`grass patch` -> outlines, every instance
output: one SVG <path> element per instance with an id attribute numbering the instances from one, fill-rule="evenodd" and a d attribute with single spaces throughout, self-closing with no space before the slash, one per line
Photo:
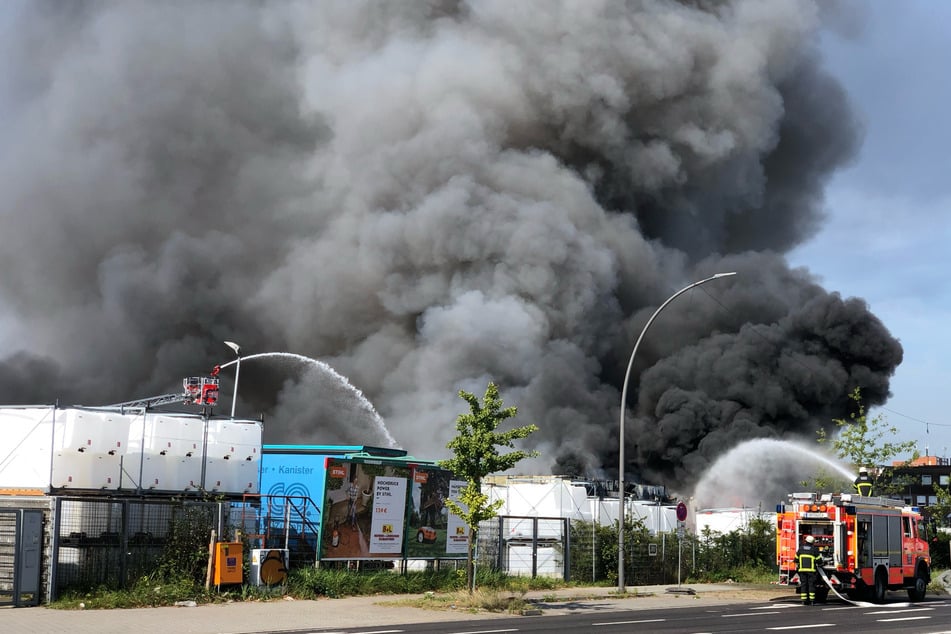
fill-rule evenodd
<path id="1" fill-rule="evenodd" d="M 931 574 L 931 581 L 927 588 L 927 593 L 934 596 L 948 595 L 951 590 L 942 583 L 941 579 L 945 577 L 951 578 L 951 576 L 947 570 L 938 570 L 932 569 Z"/>
<path id="2" fill-rule="evenodd" d="M 60 609 L 104 609 L 169 606 L 188 600 L 200 604 L 239 601 L 265 601 L 287 596 L 299 599 L 332 598 L 372 595 L 424 595 L 420 598 L 407 599 L 409 605 L 438 608 L 442 602 L 450 609 L 502 612 L 519 610 L 525 607 L 525 593 L 535 590 L 554 590 L 570 586 L 557 579 L 512 576 L 486 571 L 477 577 L 477 592 L 470 596 L 466 590 L 465 572 L 461 570 L 415 571 L 402 575 L 389 570 L 367 571 L 308 567 L 290 571 L 285 586 L 261 587 L 248 584 L 223 587 L 206 591 L 203 584 L 187 578 L 172 581 L 164 580 L 158 575 L 140 578 L 128 588 L 119 590 L 102 587 L 65 593 L 49 607 Z"/>
<path id="3" fill-rule="evenodd" d="M 770 568 L 759 566 L 740 566 L 728 569 L 695 574 L 684 581 L 688 583 L 720 583 L 728 581 L 750 584 L 769 584 L 775 582 L 778 577 L 778 573 Z"/>
<path id="4" fill-rule="evenodd" d="M 402 606 L 444 611 L 459 611 L 472 613 L 487 612 L 493 612 L 517 614 L 528 606 L 524 598 L 524 593 L 492 589 L 478 589 L 471 595 L 466 591 L 447 593 L 426 592 L 422 597 L 412 597 L 381 603 L 387 605 Z"/>
<path id="5" fill-rule="evenodd" d="M 135 582 L 129 589 L 117 590 L 106 588 L 99 588 L 83 592 L 68 592 L 48 607 L 59 609 L 105 609 L 166 606 L 173 605 L 179 601 L 193 600 L 197 603 L 206 603 L 214 600 L 203 588 L 189 580 L 180 580 L 172 582 L 157 582 L 148 578 L 142 578 Z"/>

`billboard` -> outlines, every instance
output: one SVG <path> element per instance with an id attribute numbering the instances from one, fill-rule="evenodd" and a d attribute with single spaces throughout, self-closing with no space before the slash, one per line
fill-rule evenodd
<path id="1" fill-rule="evenodd" d="M 264 499 L 264 520 L 269 526 L 263 525 L 249 532 L 266 532 L 270 530 L 282 530 L 284 526 L 285 511 L 284 507 L 285 501 L 303 509 L 306 521 L 311 526 L 320 526 L 321 511 L 317 505 L 324 495 L 325 476 L 324 478 L 325 463 L 329 456 L 325 454 L 302 452 L 270 450 L 266 447 L 263 453 L 260 470 L 260 492 Z M 298 519 L 294 513 L 287 515 L 293 524 Z M 309 533 L 301 527 L 297 527 L 301 533 Z M 314 544 L 307 546 L 313 550 Z"/>
<path id="2" fill-rule="evenodd" d="M 468 544 L 467 528 L 460 518 L 450 513 L 444 501 L 452 494 L 456 498 L 464 483 L 453 480 L 451 473 L 434 466 L 425 466 L 394 460 L 374 460 L 369 458 L 329 457 L 326 463 L 326 482 L 324 488 L 321 546 L 319 560 L 346 559 L 465 558 Z"/>
<path id="3" fill-rule="evenodd" d="M 468 530 L 464 522 L 456 515 L 450 512 L 445 502 L 448 497 L 458 502 L 459 492 L 465 483 L 457 480 L 453 480 L 450 472 L 434 467 L 420 467 L 414 469 L 408 518 L 408 540 L 406 550 L 406 558 L 452 558 L 465 557 L 467 553 L 468 537 Z"/>

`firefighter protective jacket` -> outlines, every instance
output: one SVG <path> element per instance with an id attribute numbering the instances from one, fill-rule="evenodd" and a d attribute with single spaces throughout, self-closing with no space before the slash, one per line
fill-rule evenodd
<path id="1" fill-rule="evenodd" d="M 799 572 L 816 572 L 816 564 L 818 559 L 820 559 L 818 549 L 812 544 L 804 543 L 797 552 L 797 568 Z"/>
<path id="2" fill-rule="evenodd" d="M 872 487 L 873 486 L 871 477 L 867 474 L 860 474 L 854 482 L 857 491 L 860 496 L 867 497 L 871 495 Z"/>

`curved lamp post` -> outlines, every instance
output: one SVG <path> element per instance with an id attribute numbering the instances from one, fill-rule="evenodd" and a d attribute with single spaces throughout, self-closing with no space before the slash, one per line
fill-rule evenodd
<path id="1" fill-rule="evenodd" d="M 235 410 L 237 395 L 239 374 L 240 372 L 240 362 L 241 358 L 239 353 L 240 347 L 237 343 L 229 341 L 223 342 L 236 353 L 237 358 L 236 367 L 236 372 L 231 413 L 231 418 L 234 419 L 235 415 Z"/>
<path id="2" fill-rule="evenodd" d="M 624 422 L 628 383 L 635 356 L 639 346 L 646 332 L 660 312 L 677 297 L 695 287 L 710 281 L 724 277 L 733 276 L 737 272 L 718 273 L 708 278 L 693 283 L 676 292 L 660 305 L 645 324 L 636 342 L 627 367 L 622 388 L 619 428 L 619 516 L 618 551 L 618 592 L 625 592 L 624 567 L 624 531 L 625 519 L 624 488 L 625 484 L 624 475 L 625 452 L 624 447 Z"/>

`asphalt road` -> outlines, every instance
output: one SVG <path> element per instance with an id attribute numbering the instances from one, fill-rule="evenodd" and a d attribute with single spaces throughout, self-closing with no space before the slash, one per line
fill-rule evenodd
<path id="1" fill-rule="evenodd" d="M 795 601 L 746 603 L 714 606 L 696 606 L 643 609 L 628 609 L 594 613 L 583 610 L 571 614 L 507 617 L 479 623 L 468 621 L 433 623 L 420 623 L 388 628 L 365 628 L 298 630 L 292 634 L 307 632 L 361 634 L 489 634 L 516 633 L 525 634 L 551 632 L 567 633 L 627 634 L 631 632 L 646 632 L 662 634 L 809 632 L 827 629 L 834 633 L 931 634 L 951 632 L 951 600 L 932 600 L 917 604 L 898 602 L 873 607 L 858 607 L 835 601 L 819 606 L 803 606 Z"/>

